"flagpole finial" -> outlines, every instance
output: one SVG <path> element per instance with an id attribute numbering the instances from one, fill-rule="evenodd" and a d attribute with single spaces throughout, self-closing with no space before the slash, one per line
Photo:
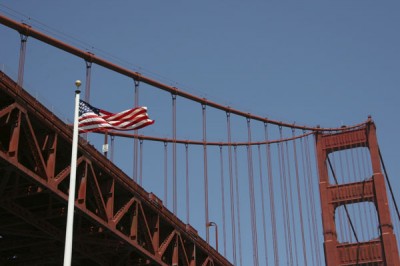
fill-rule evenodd
<path id="1" fill-rule="evenodd" d="M 76 80 L 75 83 L 77 90 L 76 88 L 76 93 L 80 93 L 79 87 L 81 86 L 81 81 L 80 80 Z"/>

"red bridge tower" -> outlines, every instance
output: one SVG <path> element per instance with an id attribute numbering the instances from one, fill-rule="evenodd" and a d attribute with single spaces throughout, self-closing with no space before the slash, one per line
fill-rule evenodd
<path id="1" fill-rule="evenodd" d="M 382 174 L 380 157 L 376 134 L 375 124 L 371 121 L 367 125 L 361 128 L 332 134 L 316 133 L 316 138 L 317 156 L 319 176 L 319 184 L 321 201 L 324 244 L 325 260 L 327 266 L 340 265 L 391 265 L 396 266 L 400 265 L 398 250 L 391 220 L 385 184 L 384 174 Z M 366 242 L 348 243 L 340 243 L 337 238 L 337 233 L 335 221 L 335 212 L 336 208 L 352 203 L 360 203 L 362 202 L 370 202 L 374 203 L 378 217 L 380 233 L 379 237 Z M 331 153 L 351 149 L 357 147 L 367 147 L 369 150 L 373 176 L 370 178 L 360 182 L 341 184 L 329 184 L 329 166 L 330 164 L 328 156 Z"/>

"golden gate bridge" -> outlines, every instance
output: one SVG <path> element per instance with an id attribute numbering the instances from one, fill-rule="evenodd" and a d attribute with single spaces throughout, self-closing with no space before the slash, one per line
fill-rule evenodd
<path id="1" fill-rule="evenodd" d="M 91 73 L 93 64 L 130 78 L 135 92 L 134 106 L 138 105 L 140 88 L 144 85 L 170 95 L 171 107 L 168 121 L 171 121 L 171 137 L 109 131 L 104 134 L 104 151 L 98 151 L 84 135 L 79 140 L 77 187 L 75 194 L 76 211 L 72 265 L 338 265 L 400 265 L 398 252 L 400 221 L 398 209 L 378 145 L 375 125 L 371 118 L 357 125 L 334 128 L 313 127 L 278 121 L 248 113 L 191 94 L 142 75 L 60 41 L 29 26 L 0 15 L 0 23 L 18 32 L 21 38 L 19 68 L 17 80 L 13 80 L 4 72 L 0 72 L 0 214 L 0 263 L 6 265 L 58 265 L 62 262 L 65 229 L 72 134 L 71 126 L 65 123 L 24 89 L 24 71 L 26 48 L 29 37 L 33 38 L 84 60 L 86 75 L 85 99 L 90 100 Z M 114 148 L 120 139 L 132 139 L 134 171 L 131 178 L 114 164 Z M 177 138 L 180 101 L 193 105 L 195 121 L 184 121 L 185 127 L 196 127 L 200 123 L 198 139 Z M 150 192 L 143 188 L 147 168 L 156 168 L 152 174 L 158 173 Z M 209 138 L 212 131 L 222 132 L 218 141 Z M 224 122 L 215 124 L 214 120 L 217 116 Z"/>

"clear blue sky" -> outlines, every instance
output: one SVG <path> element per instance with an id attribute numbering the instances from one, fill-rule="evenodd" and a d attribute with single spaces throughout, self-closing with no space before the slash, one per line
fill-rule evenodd
<path id="1" fill-rule="evenodd" d="M 371 0 L 329 1 L 105 1 L 24 1 L 2 0 L 0 12 L 18 21 L 22 19 L 55 37 L 167 84 L 197 95 L 244 111 L 278 120 L 313 126 L 334 127 L 359 123 L 371 115 L 377 126 L 380 147 L 399 201 L 400 145 L 399 134 L 400 86 L 400 2 Z M 48 106 L 53 106 L 56 113 L 72 119 L 73 82 L 78 78 L 84 80 L 85 66 L 83 61 L 29 38 L 25 82 Z M 132 81 L 95 66 L 93 70 L 91 100 L 93 104 L 115 112 L 131 106 L 133 101 Z M 153 92 L 141 95 L 140 103 L 149 107 L 149 112 L 155 116 L 157 126 L 146 129 L 145 134 L 171 137 L 170 121 L 163 121 L 158 112 L 170 112 L 170 95 L 148 88 Z M 19 37 L 15 32 L 0 25 L 0 66 L 15 78 L 18 65 Z M 199 129 L 187 128 L 178 120 L 178 138 L 201 139 L 200 106 L 198 108 Z M 131 161 L 119 159 L 123 169 L 131 175 Z M 221 140 L 226 132 L 210 132 L 210 139 Z M 148 186 L 146 190 L 163 190 Z M 177 110 L 184 110 L 185 101 Z"/>

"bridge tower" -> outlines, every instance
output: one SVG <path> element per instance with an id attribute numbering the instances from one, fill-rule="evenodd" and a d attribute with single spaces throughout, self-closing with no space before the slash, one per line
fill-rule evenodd
<path id="1" fill-rule="evenodd" d="M 340 265 L 391 265 L 396 266 L 400 265 L 398 250 L 391 220 L 385 184 L 384 174 L 382 174 L 380 157 L 376 134 L 376 127 L 371 120 L 364 127 L 354 130 L 350 130 L 337 133 L 316 133 L 316 148 L 319 177 L 319 185 L 321 201 L 324 242 L 325 261 L 327 266 Z M 375 206 L 379 224 L 380 234 L 378 238 L 366 242 L 350 243 L 341 243 L 338 241 L 335 220 L 335 212 L 336 208 L 352 203 L 360 203 L 363 202 L 372 202 Z M 329 168 L 330 164 L 328 155 L 331 153 L 355 148 L 356 147 L 365 147 L 369 149 L 370 158 L 372 167 L 372 177 L 364 181 L 344 184 L 330 184 L 329 179 Z"/>

